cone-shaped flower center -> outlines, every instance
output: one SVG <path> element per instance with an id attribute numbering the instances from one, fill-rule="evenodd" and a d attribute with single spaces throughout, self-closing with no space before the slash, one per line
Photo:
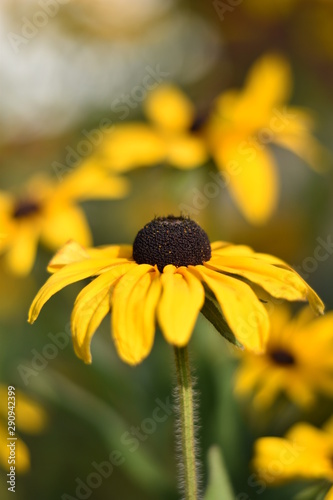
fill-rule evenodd
<path id="1" fill-rule="evenodd" d="M 293 355 L 287 351 L 286 351 L 282 349 L 278 349 L 272 352 L 271 351 L 270 356 L 272 359 L 276 364 L 286 366 L 295 364 L 295 359 Z"/>
<path id="2" fill-rule="evenodd" d="M 36 213 L 40 210 L 40 205 L 35 201 L 31 199 L 18 199 L 14 207 L 12 216 L 17 219 L 29 216 Z"/>
<path id="3" fill-rule="evenodd" d="M 169 216 L 156 218 L 144 226 L 138 233 L 133 244 L 133 258 L 139 264 L 147 264 L 156 265 L 161 273 L 166 265 L 172 264 L 176 267 L 194 265 L 199 265 L 211 259 L 211 249 L 208 237 L 204 230 L 190 218 L 182 217 Z"/>

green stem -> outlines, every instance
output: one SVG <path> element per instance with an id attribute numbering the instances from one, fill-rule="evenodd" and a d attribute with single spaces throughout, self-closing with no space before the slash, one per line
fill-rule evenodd
<path id="1" fill-rule="evenodd" d="M 190 367 L 187 347 L 182 348 L 174 347 L 177 374 L 178 410 L 180 424 L 179 428 L 180 432 L 182 452 L 182 460 L 181 467 L 183 474 L 181 482 L 184 486 L 186 500 L 198 500 L 198 491 L 197 468 L 195 438 L 194 415 L 193 392 L 193 387 Z"/>

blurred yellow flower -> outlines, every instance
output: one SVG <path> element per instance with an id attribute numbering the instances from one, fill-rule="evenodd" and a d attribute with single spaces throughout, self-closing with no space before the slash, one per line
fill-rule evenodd
<path id="1" fill-rule="evenodd" d="M 323 304 L 316 294 L 301 277 L 281 260 L 269 255 L 256 253 L 249 247 L 221 242 L 210 243 L 207 234 L 190 218 L 169 216 L 154 219 L 139 231 L 132 246 L 110 246 L 86 250 L 74 242 L 67 244 L 51 261 L 48 270 L 54 273 L 42 287 L 33 301 L 29 313 L 29 320 L 32 324 L 49 298 L 65 286 L 89 277 L 96 277 L 81 291 L 76 300 L 71 319 L 74 346 L 76 354 L 87 363 L 91 362 L 90 343 L 97 327 L 112 308 L 112 326 L 113 336 L 119 356 L 126 362 L 134 365 L 141 362 L 150 353 L 154 340 L 156 318 L 167 342 L 179 347 L 185 346 L 189 341 L 198 315 L 204 304 L 206 294 L 204 285 L 211 290 L 232 333 L 244 347 L 255 352 L 261 352 L 265 349 L 269 328 L 268 313 L 252 288 L 257 284 L 270 295 L 291 301 L 308 300 L 316 312 L 323 313 Z"/>
<path id="2" fill-rule="evenodd" d="M 18 195 L 0 191 L 0 227 L 2 235 L 0 239 L 0 252 L 4 255 L 4 259 L 7 266 L 15 275 L 28 275 L 34 263 L 37 247 L 39 241 L 50 249 L 55 250 L 73 238 L 85 245 L 91 245 L 91 234 L 83 210 L 78 206 L 78 202 L 88 199 L 123 197 L 127 191 L 127 182 L 121 178 L 108 176 L 103 170 L 86 167 L 76 169 L 67 175 L 59 182 L 42 175 L 36 175 L 29 180 Z"/>
<path id="3" fill-rule="evenodd" d="M 30 453 L 28 447 L 21 438 L 17 436 L 16 429 L 23 433 L 32 434 L 37 434 L 41 432 L 45 429 L 47 422 L 47 416 L 45 410 L 38 404 L 34 402 L 19 390 L 15 390 L 15 437 L 17 438 L 15 446 L 15 467 L 17 472 L 22 473 L 27 472 L 30 467 Z M 0 440 L 1 444 L 0 449 L 0 465 L 6 470 L 10 469 L 8 462 L 10 449 L 7 445 L 9 436 L 7 426 L 8 404 L 7 406 L 8 396 L 8 389 L 5 385 L 0 385 Z"/>
<path id="4" fill-rule="evenodd" d="M 259 478 L 269 484 L 278 484 L 295 479 L 326 479 L 333 484 L 333 466 L 332 462 L 333 450 L 333 417 L 323 426 L 322 430 L 318 429 L 307 423 L 298 423 L 291 428 L 284 438 L 276 437 L 264 437 L 257 440 L 255 444 L 254 453 L 252 464 Z M 331 500 L 333 497 L 333 486 L 325 497 L 326 500 Z"/>
<path id="5" fill-rule="evenodd" d="M 292 319 L 290 311 L 286 306 L 280 306 L 275 308 L 270 317 L 271 326 L 265 354 L 256 356 L 248 352 L 241 356 L 241 363 L 236 375 L 236 393 L 241 396 L 247 395 L 254 391 L 253 404 L 255 409 L 264 409 L 271 405 L 280 393 L 284 393 L 299 406 L 307 407 L 315 402 L 317 391 L 333 396 L 333 311 L 320 318 L 315 318 L 310 308 L 303 308 L 299 314 Z"/>
<path id="6" fill-rule="evenodd" d="M 189 99 L 177 88 L 170 84 L 163 84 L 149 93 L 144 105 L 145 114 L 151 123 L 131 122 L 120 124 L 116 124 L 110 134 L 109 139 L 104 140 L 97 153 L 88 159 L 86 164 L 96 165 L 109 167 L 114 171 L 122 172 L 133 168 L 145 166 L 152 166 L 162 162 L 166 162 L 171 165 L 182 169 L 193 168 L 201 165 L 207 160 L 207 151 L 203 141 L 197 134 L 189 132 L 195 117 L 195 109 Z"/>
<path id="7" fill-rule="evenodd" d="M 311 134 L 313 126 L 312 120 L 308 112 L 299 108 L 285 106 L 291 92 L 291 78 L 289 64 L 281 57 L 272 54 L 264 56 L 255 63 L 249 73 L 243 90 L 227 90 L 219 96 L 205 130 L 207 141 L 218 168 L 227 176 L 230 192 L 245 217 L 253 224 L 261 224 L 266 222 L 276 207 L 279 188 L 279 183 L 274 159 L 267 146 L 273 143 L 288 149 L 301 157 L 315 169 L 322 169 L 322 151 L 316 140 Z"/>

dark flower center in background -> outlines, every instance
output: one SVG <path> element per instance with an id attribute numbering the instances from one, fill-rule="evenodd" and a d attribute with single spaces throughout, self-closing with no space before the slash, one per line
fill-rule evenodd
<path id="1" fill-rule="evenodd" d="M 208 237 L 204 230 L 190 218 L 169 216 L 156 218 L 147 224 L 138 233 L 133 244 L 133 258 L 139 264 L 145 264 L 156 265 L 161 273 L 166 265 L 172 264 L 176 267 L 194 265 L 199 265 L 211 259 L 211 249 Z"/>
<path id="2" fill-rule="evenodd" d="M 284 366 L 293 365 L 295 364 L 295 359 L 293 355 L 287 351 L 286 351 L 282 349 L 278 349 L 276 350 L 271 352 L 270 355 L 271 358 L 276 364 Z"/>
<path id="3" fill-rule="evenodd" d="M 40 206 L 36 201 L 29 199 L 19 199 L 14 207 L 13 213 L 12 216 L 17 219 L 29 216 L 30 215 L 34 214 L 40 211 Z"/>

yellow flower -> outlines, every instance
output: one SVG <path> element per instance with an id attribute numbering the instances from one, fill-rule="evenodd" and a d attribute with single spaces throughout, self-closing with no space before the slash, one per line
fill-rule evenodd
<path id="1" fill-rule="evenodd" d="M 111 130 L 109 139 L 104 141 L 96 154 L 87 160 L 87 165 L 104 165 L 114 171 L 122 172 L 134 168 L 144 166 L 153 166 L 159 163 L 164 162 L 176 167 L 184 169 L 196 167 L 203 164 L 207 158 L 207 153 L 204 141 L 195 134 L 190 132 L 195 116 L 195 109 L 191 102 L 181 91 L 171 84 L 163 84 L 149 94 L 144 104 L 145 113 L 151 123 L 131 122 L 117 125 Z"/>
<path id="2" fill-rule="evenodd" d="M 299 108 L 285 106 L 291 90 L 291 78 L 289 64 L 282 58 L 275 55 L 266 55 L 256 62 L 250 71 L 243 90 L 228 90 L 218 97 L 214 110 L 206 127 L 206 137 L 212 154 L 218 167 L 226 176 L 231 194 L 245 217 L 253 224 L 260 224 L 266 222 L 276 208 L 279 185 L 274 159 L 267 146 L 272 142 L 297 154 L 316 169 L 320 169 L 323 152 L 311 134 L 313 124 L 309 113 Z"/>
<path id="3" fill-rule="evenodd" d="M 256 284 L 273 296 L 290 300 L 308 300 L 317 312 L 323 313 L 323 304 L 319 298 L 300 276 L 282 261 L 270 255 L 256 253 L 249 247 L 221 242 L 210 243 L 207 234 L 190 218 L 169 216 L 154 219 L 140 230 L 135 239 L 133 246 L 109 246 L 86 250 L 74 242 L 70 243 L 57 253 L 50 263 L 49 271 L 54 273 L 39 291 L 32 304 L 29 313 L 29 321 L 33 324 L 48 299 L 67 285 L 89 277 L 96 277 L 78 294 L 72 314 L 71 322 L 75 353 L 86 362 L 91 363 L 90 344 L 93 334 L 107 313 L 112 309 L 112 333 L 119 356 L 128 363 L 133 365 L 142 361 L 151 351 L 154 339 L 156 318 L 167 342 L 179 347 L 185 346 L 189 341 L 198 315 L 204 305 L 206 287 L 214 294 L 229 328 L 239 342 L 254 352 L 262 352 L 266 344 L 269 327 L 267 311 L 251 287 Z"/>
<path id="4" fill-rule="evenodd" d="M 47 422 L 47 417 L 43 408 L 38 403 L 34 402 L 20 391 L 15 389 L 15 406 L 13 410 L 15 413 L 15 435 L 11 437 L 16 437 L 15 444 L 15 467 L 17 472 L 22 473 L 27 472 L 30 467 L 30 455 L 28 447 L 20 437 L 18 437 L 16 432 L 17 428 L 21 432 L 31 434 L 37 434 L 43 431 Z M 8 400 L 8 387 L 0 384 L 0 440 L 1 444 L 0 449 L 0 464 L 5 470 L 9 470 L 10 465 L 8 462 L 10 449 L 7 445 L 9 436 L 8 431 L 7 421 L 8 413 L 8 406 L 7 401 L 13 402 L 13 399 Z M 14 396 L 10 393 L 11 398 Z M 10 409 L 13 407 L 11 403 Z M 12 431 L 12 427 L 8 430 Z"/>
<path id="5" fill-rule="evenodd" d="M 257 440 L 255 444 L 254 456 L 252 464 L 259 477 L 268 484 L 279 484 L 294 479 L 325 479 L 333 483 L 333 465 L 332 461 L 333 451 L 333 417 L 325 425 L 322 430 L 318 429 L 307 423 L 302 422 L 295 425 L 290 429 L 284 438 L 276 437 L 264 437 Z M 333 491 L 332 487 L 325 498 L 327 500 L 332 499 Z"/>
<path id="6" fill-rule="evenodd" d="M 0 191 L 0 225 L 2 236 L 0 240 L 0 252 L 5 254 L 4 257 L 6 264 L 12 272 L 18 275 L 25 275 L 29 273 L 34 263 L 37 247 L 39 241 L 52 250 L 55 250 L 66 243 L 69 239 L 75 239 L 83 245 L 91 245 L 91 234 L 84 213 L 78 205 L 79 201 L 88 199 L 121 197 L 127 192 L 127 183 L 122 178 L 108 177 L 102 169 L 78 168 L 59 181 L 52 180 L 45 176 L 37 175 L 32 178 L 18 195 Z"/>
<path id="7" fill-rule="evenodd" d="M 333 396 L 333 311 L 320 318 L 314 318 L 313 314 L 309 308 L 304 308 L 293 320 L 287 307 L 280 306 L 274 309 L 270 318 L 271 326 L 265 353 L 259 356 L 246 353 L 242 356 L 241 364 L 236 375 L 236 393 L 243 396 L 255 390 L 253 404 L 256 409 L 264 409 L 271 405 L 279 393 L 284 393 L 299 406 L 307 407 L 315 402 L 315 394 L 319 391 Z"/>

